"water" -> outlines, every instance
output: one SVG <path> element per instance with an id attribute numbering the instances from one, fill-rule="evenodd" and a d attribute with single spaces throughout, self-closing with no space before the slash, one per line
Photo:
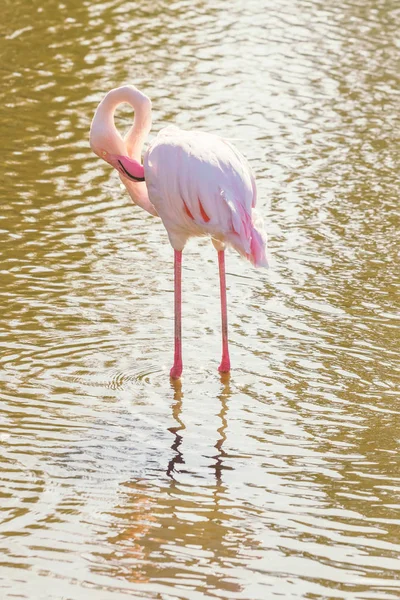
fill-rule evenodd
<path id="1" fill-rule="evenodd" d="M 2 0 L 0 99 L 3 176 L 1 181 L 0 478 L 0 597 L 5 600 L 119 600 L 127 597 L 169 600 L 303 598 L 396 599 L 400 596 L 398 283 L 397 240 L 398 192 L 396 130 L 399 108 L 397 49 L 399 14 L 395 0 L 360 0 L 323 3 L 316 0 L 153 2 L 96 1 L 36 2 Z M 268 228 L 272 270 L 256 271 L 232 252 L 227 258 L 232 377 L 219 377 L 220 325 L 216 255 L 209 241 L 192 241 L 184 254 L 184 378 L 173 385 L 167 377 L 173 356 L 173 255 L 161 223 L 131 206 L 114 173 L 88 150 L 88 130 L 95 107 L 105 91 L 124 82 L 133 82 L 153 99 L 153 134 L 168 124 L 216 132 L 233 141 L 249 159 L 258 179 L 260 209 Z M 121 110 L 117 120 L 122 131 L 130 125 L 130 110 Z"/>

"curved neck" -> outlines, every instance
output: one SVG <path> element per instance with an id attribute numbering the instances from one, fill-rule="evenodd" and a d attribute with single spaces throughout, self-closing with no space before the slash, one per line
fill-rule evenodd
<path id="1" fill-rule="evenodd" d="M 149 98 L 138 90 L 133 86 L 126 86 L 121 94 L 125 97 L 124 101 L 129 103 L 134 108 L 134 120 L 133 124 L 126 134 L 124 140 L 127 148 L 128 156 L 141 163 L 141 154 L 144 143 L 150 131 L 152 122 L 151 111 L 151 102 Z"/>
<path id="2" fill-rule="evenodd" d="M 100 104 L 96 112 L 95 118 L 107 124 L 108 128 L 112 129 L 118 140 L 119 144 L 122 142 L 126 148 L 127 155 L 140 163 L 141 163 L 141 153 L 144 142 L 151 128 L 151 102 L 149 98 L 132 85 L 127 85 L 112 90 L 106 95 Z M 125 136 L 123 141 L 115 126 L 114 115 L 117 107 L 124 103 L 128 103 L 134 109 L 134 120 L 133 124 Z"/>
<path id="3" fill-rule="evenodd" d="M 96 111 L 92 123 L 90 133 L 90 143 L 93 150 L 98 156 L 109 162 L 105 157 L 107 154 L 112 155 L 127 156 L 141 164 L 141 153 L 144 142 L 151 128 L 151 100 L 132 85 L 127 85 L 112 90 L 103 98 Z M 153 215 L 157 215 L 157 212 L 150 201 L 145 183 L 134 183 L 125 177 L 121 177 L 134 203 Z M 123 139 L 116 128 L 114 121 L 114 114 L 117 107 L 123 103 L 128 103 L 134 110 L 134 120 L 133 124 Z M 117 167 L 110 162 L 111 166 Z"/>

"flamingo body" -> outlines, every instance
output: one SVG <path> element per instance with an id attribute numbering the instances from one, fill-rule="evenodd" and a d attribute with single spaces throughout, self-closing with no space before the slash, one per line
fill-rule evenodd
<path id="1" fill-rule="evenodd" d="M 145 153 L 142 167 L 141 160 L 141 151 L 151 126 L 151 101 L 133 86 L 123 86 L 108 93 L 99 105 L 93 118 L 90 135 L 90 143 L 93 151 L 119 171 L 120 177 L 135 204 L 152 214 L 161 218 L 175 252 L 175 357 L 171 377 L 179 377 L 182 371 L 181 332 L 181 271 L 182 251 L 188 239 L 194 236 L 210 236 L 218 252 L 220 277 L 223 341 L 223 355 L 219 371 L 229 371 L 230 367 L 227 336 L 227 320 L 224 251 L 226 244 L 230 245 L 256 266 L 268 266 L 266 255 L 266 240 L 261 221 L 256 212 L 256 186 L 254 177 L 246 160 L 233 145 L 216 135 L 198 131 L 187 131 L 171 126 L 162 129 Z M 121 137 L 114 125 L 114 113 L 117 106 L 124 102 L 130 103 L 135 112 L 134 123 L 125 136 Z"/>
<path id="2" fill-rule="evenodd" d="M 256 188 L 254 178 L 245 158 L 230 144 L 216 135 L 197 131 L 186 131 L 170 125 L 161 131 L 144 156 L 144 171 L 149 198 L 163 222 L 174 250 L 182 250 L 189 237 L 206 235 L 223 244 L 227 243 L 257 266 L 267 266 L 265 251 L 265 240 L 261 231 L 256 228 L 255 221 Z"/>

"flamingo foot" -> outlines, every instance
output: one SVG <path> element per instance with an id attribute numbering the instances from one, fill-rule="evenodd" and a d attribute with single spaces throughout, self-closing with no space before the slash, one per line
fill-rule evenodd
<path id="1" fill-rule="evenodd" d="M 182 362 L 176 362 L 178 363 L 174 363 L 174 364 L 170 371 L 170 377 L 173 379 L 179 379 L 181 376 L 183 368 L 183 366 Z"/>
<path id="2" fill-rule="evenodd" d="M 231 367 L 230 366 L 230 362 L 229 357 L 226 358 L 224 357 L 221 362 L 220 367 L 219 365 L 218 371 L 221 373 L 226 373 L 230 372 Z"/>

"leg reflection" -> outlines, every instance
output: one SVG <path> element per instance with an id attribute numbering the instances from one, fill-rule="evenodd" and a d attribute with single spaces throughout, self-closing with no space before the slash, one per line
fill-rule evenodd
<path id="1" fill-rule="evenodd" d="M 219 437 L 214 446 L 218 452 L 212 457 L 215 462 L 210 466 L 215 472 L 215 477 L 218 484 L 221 483 L 223 470 L 231 469 L 233 468 L 224 464 L 224 460 L 228 455 L 222 447 L 226 439 L 228 405 L 228 401 L 232 393 L 230 385 L 230 373 L 220 373 L 220 380 L 223 388 L 217 397 L 220 402 L 220 410 L 218 414 L 221 424 L 218 430 Z M 183 453 L 180 448 L 184 437 L 179 433 L 186 429 L 181 417 L 183 402 L 182 384 L 180 380 L 175 380 L 171 379 L 171 385 L 174 390 L 174 403 L 172 407 L 172 415 L 177 424 L 167 429 L 174 435 L 174 441 L 171 447 L 174 453 L 167 465 L 166 474 L 173 479 L 178 465 L 185 464 Z M 186 470 L 180 469 L 179 473 L 190 473 Z"/>
<path id="2" fill-rule="evenodd" d="M 221 425 L 218 430 L 219 438 L 214 446 L 217 450 L 217 454 L 213 457 L 215 460 L 215 464 L 211 466 L 215 469 L 215 476 L 217 483 L 221 483 L 222 475 L 222 470 L 227 469 L 231 469 L 233 468 L 224 464 L 223 459 L 228 456 L 223 448 L 223 444 L 226 439 L 228 400 L 232 393 L 230 385 L 230 375 L 228 371 L 227 373 L 221 373 L 220 376 L 221 383 L 223 386 L 222 390 L 218 397 L 221 404 L 221 409 L 218 415 L 221 421 Z"/>
<path id="3" fill-rule="evenodd" d="M 175 452 L 168 464 L 166 472 L 167 476 L 172 477 L 177 465 L 185 463 L 182 452 L 180 451 L 180 447 L 183 438 L 178 432 L 185 430 L 185 425 L 181 419 L 182 403 L 183 394 L 182 391 L 182 384 L 180 379 L 171 379 L 171 385 L 174 390 L 174 403 L 172 409 L 173 416 L 178 425 L 167 429 L 175 436 L 171 449 Z"/>

